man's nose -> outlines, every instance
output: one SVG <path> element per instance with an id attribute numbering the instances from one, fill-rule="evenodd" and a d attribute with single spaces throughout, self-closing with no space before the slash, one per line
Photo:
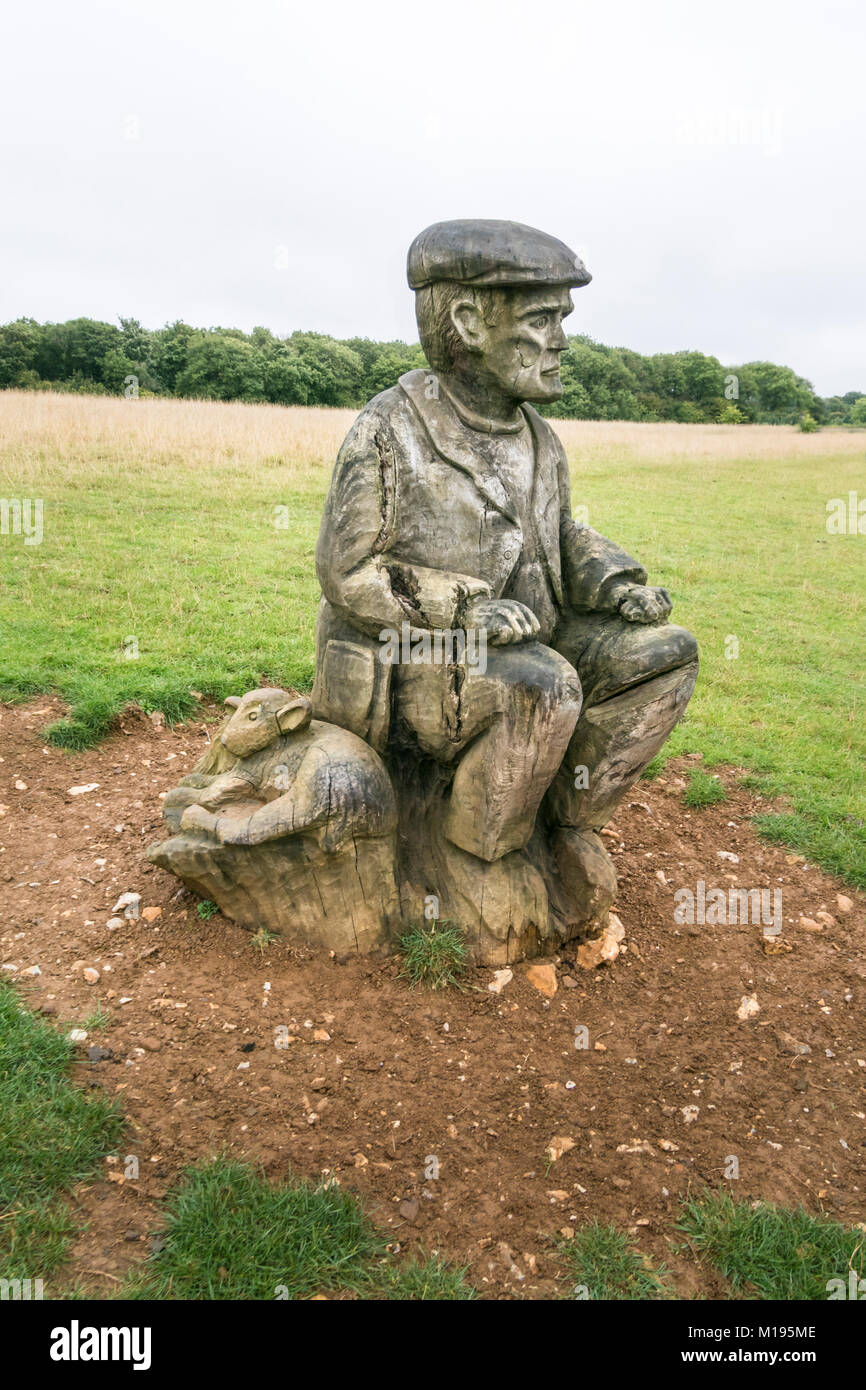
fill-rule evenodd
<path id="1" fill-rule="evenodd" d="M 568 347 L 568 339 L 561 322 L 557 325 L 551 336 L 550 346 L 552 350 L 563 351 Z"/>

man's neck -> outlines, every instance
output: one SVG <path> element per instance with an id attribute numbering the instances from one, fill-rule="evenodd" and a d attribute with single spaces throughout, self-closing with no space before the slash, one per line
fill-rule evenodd
<path id="1" fill-rule="evenodd" d="M 440 384 L 451 398 L 459 414 L 470 427 L 489 433 L 510 433 L 520 431 L 524 426 L 526 420 L 520 410 L 520 401 L 482 380 L 449 374 L 440 374 Z"/>

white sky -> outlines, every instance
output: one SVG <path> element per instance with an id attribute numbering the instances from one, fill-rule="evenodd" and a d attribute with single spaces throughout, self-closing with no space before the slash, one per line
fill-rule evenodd
<path id="1" fill-rule="evenodd" d="M 765 357 L 795 367 L 823 394 L 866 389 L 866 8 L 861 0 L 607 0 L 498 0 L 305 1 L 238 0 L 47 0 L 5 10 L 0 81 L 0 319 L 137 316 L 150 328 L 180 317 L 195 325 L 267 326 L 281 335 L 302 327 L 345 336 L 417 338 L 404 258 L 411 237 L 432 221 L 467 216 L 511 218 L 544 228 L 579 250 L 593 274 L 565 328 L 645 352 L 698 348 L 731 363 Z"/>

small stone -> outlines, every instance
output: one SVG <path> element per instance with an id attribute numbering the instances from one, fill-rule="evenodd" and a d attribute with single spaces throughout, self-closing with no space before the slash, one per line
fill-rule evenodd
<path id="1" fill-rule="evenodd" d="M 772 937 L 765 935 L 762 942 L 762 947 L 765 955 L 769 956 L 786 954 L 791 953 L 794 948 L 791 943 L 782 938 Z"/>
<path id="2" fill-rule="evenodd" d="M 837 894 L 836 899 L 837 908 L 842 914 L 847 914 L 853 911 L 854 905 L 853 900 L 849 897 L 843 894 Z"/>
<path id="3" fill-rule="evenodd" d="M 836 919 L 828 912 L 824 910 L 816 912 L 815 920 L 826 926 L 836 926 Z"/>
<path id="4" fill-rule="evenodd" d="M 805 916 L 800 916 L 799 921 L 799 925 L 802 929 L 813 932 L 821 932 L 824 928 L 815 920 Z"/>
<path id="5" fill-rule="evenodd" d="M 719 850 L 717 853 L 717 857 L 732 863 L 739 863 L 739 856 L 729 851 Z"/>
<path id="6" fill-rule="evenodd" d="M 488 990 L 494 994 L 499 995 L 504 987 L 512 981 L 513 977 L 512 969 L 507 968 L 494 971 L 494 979 L 488 985 Z"/>
<path id="7" fill-rule="evenodd" d="M 562 981 L 563 987 L 567 989 L 575 989 L 579 987 L 578 982 L 572 975 L 565 975 Z"/>
<path id="8" fill-rule="evenodd" d="M 76 796 L 88 793 L 98 789 L 100 784 L 96 783 L 90 783 L 71 787 L 67 790 L 67 794 L 71 796 Z"/>
<path id="9" fill-rule="evenodd" d="M 575 1146 L 575 1141 L 567 1136 L 554 1136 L 551 1140 L 545 1152 L 551 1162 L 556 1162 L 567 1152 Z"/>
<path id="10" fill-rule="evenodd" d="M 88 1048 L 87 1052 L 88 1060 L 93 1063 L 110 1059 L 113 1055 L 112 1051 L 101 1047 L 97 1045 L 93 1045 Z"/>
<path id="11" fill-rule="evenodd" d="M 529 983 L 546 997 L 551 998 L 556 994 L 558 986 L 555 966 L 551 963 L 533 964 L 526 971 L 526 977 Z"/>
<path id="12" fill-rule="evenodd" d="M 330 1034 L 324 1029 L 315 1029 L 312 1036 L 315 1042 L 325 1043 L 331 1040 Z"/>
<path id="13" fill-rule="evenodd" d="M 151 906 L 144 909 L 141 913 L 143 920 L 150 923 L 158 919 L 162 914 L 162 907 L 158 906 Z"/>
<path id="14" fill-rule="evenodd" d="M 141 1046 L 146 1050 L 150 1052 L 157 1052 L 161 1050 L 162 1044 L 159 1038 L 152 1036 L 141 1037 Z"/>
<path id="15" fill-rule="evenodd" d="M 681 1108 L 681 1113 L 686 1124 L 692 1123 L 696 1121 L 700 1112 L 698 1106 L 692 1105 L 688 1105 Z"/>
<path id="16" fill-rule="evenodd" d="M 33 965 L 21 971 L 21 975 L 33 977 L 41 975 L 41 968 L 37 965 Z"/>
<path id="17" fill-rule="evenodd" d="M 124 917 L 129 920 L 137 920 L 139 916 L 139 907 L 141 900 L 140 894 L 129 892 L 122 894 L 111 910 L 114 914 L 123 910 Z"/>
<path id="18" fill-rule="evenodd" d="M 783 1051 L 788 1054 L 805 1056 L 811 1054 L 811 1049 L 809 1045 L 798 1040 L 794 1036 L 789 1033 L 781 1031 L 776 1035 L 779 1041 Z"/>
<path id="19" fill-rule="evenodd" d="M 68 1041 L 78 1044 L 83 1043 L 87 1041 L 88 1035 L 84 1029 L 71 1029 L 67 1036 Z"/>
<path id="20" fill-rule="evenodd" d="M 614 913 L 610 911 L 608 923 L 605 934 L 609 934 L 617 943 L 621 943 L 624 939 L 626 934 L 625 928 L 620 918 Z"/>
<path id="21" fill-rule="evenodd" d="M 400 1215 L 410 1224 L 414 1224 L 417 1219 L 419 1211 L 419 1203 L 417 1199 L 406 1199 L 400 1203 L 398 1210 Z"/>
<path id="22" fill-rule="evenodd" d="M 93 985 L 99 981 L 100 977 L 100 971 L 93 967 L 86 967 L 83 971 L 83 978 L 88 984 Z"/>
<path id="23" fill-rule="evenodd" d="M 106 926 L 108 930 L 116 930 L 123 926 L 123 919 L 119 917 L 113 917 L 107 920 Z"/>
<path id="24" fill-rule="evenodd" d="M 17 779 L 14 784 L 16 790 L 21 791 L 25 791 L 29 788 L 23 780 Z"/>
<path id="25" fill-rule="evenodd" d="M 747 996 L 742 996 L 740 1005 L 737 1011 L 737 1016 L 742 1022 L 757 1015 L 760 1011 L 760 1007 L 755 994 Z"/>

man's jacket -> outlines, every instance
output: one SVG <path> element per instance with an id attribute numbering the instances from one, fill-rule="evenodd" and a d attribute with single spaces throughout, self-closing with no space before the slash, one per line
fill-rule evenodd
<path id="1" fill-rule="evenodd" d="M 467 605 L 473 597 L 500 598 L 522 558 L 524 539 L 521 523 L 500 479 L 481 461 L 475 445 L 477 433 L 462 422 L 432 373 L 416 369 L 369 402 L 355 421 L 338 455 L 317 543 L 316 564 L 323 595 L 317 625 L 317 671 L 313 699 L 316 715 L 351 729 L 382 751 L 388 737 L 390 668 L 378 660 L 383 629 L 399 632 L 406 621 L 415 629 L 457 630 L 465 626 Z M 611 589 L 622 580 L 644 584 L 647 573 L 620 548 L 572 518 L 568 467 L 563 446 L 549 424 L 529 405 L 522 406 L 536 444 L 531 506 L 534 541 L 558 611 L 612 612 Z M 538 640 L 550 642 L 553 629 L 537 614 L 543 626 Z"/>

